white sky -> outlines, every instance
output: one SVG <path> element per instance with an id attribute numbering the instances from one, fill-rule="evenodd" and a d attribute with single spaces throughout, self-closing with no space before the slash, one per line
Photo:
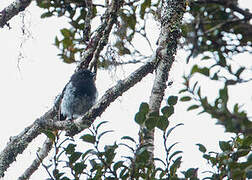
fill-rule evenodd
<path id="1" fill-rule="evenodd" d="M 47 109 L 51 107 L 55 97 L 61 91 L 75 69 L 75 65 L 64 64 L 57 56 L 58 51 L 53 44 L 55 35 L 59 34 L 59 29 L 67 25 L 63 22 L 59 22 L 57 18 L 51 18 L 41 21 L 40 16 L 42 11 L 33 4 L 25 14 L 28 23 L 25 23 L 31 33 L 31 37 L 26 41 L 21 32 L 21 16 L 16 16 L 10 23 L 11 29 L 6 28 L 1 29 L 0 36 L 1 41 L 0 46 L 1 53 L 0 70 L 0 80 L 1 84 L 0 97 L 1 120 L 3 124 L 0 128 L 0 151 L 4 148 L 10 137 L 18 134 L 27 126 L 31 124 L 34 120 L 45 113 Z M 186 112 L 187 105 L 179 103 L 175 109 L 175 114 L 171 119 L 171 126 L 183 122 L 185 125 L 176 129 L 170 138 L 170 144 L 176 142 L 180 142 L 176 150 L 184 150 L 182 168 L 197 167 L 205 167 L 205 161 L 200 160 L 201 154 L 195 145 L 197 143 L 205 144 L 210 150 L 216 150 L 218 146 L 218 140 L 227 140 L 229 135 L 223 133 L 223 128 L 215 125 L 215 121 L 211 120 L 207 115 L 196 116 L 196 112 Z M 112 136 L 105 137 L 106 141 L 111 144 L 124 135 L 132 135 L 137 139 L 138 127 L 134 122 L 134 116 L 141 102 L 148 102 L 152 85 L 153 75 L 148 75 L 143 81 L 130 90 L 121 97 L 108 108 L 101 118 L 97 119 L 96 123 L 102 120 L 106 120 L 110 122 L 105 128 L 115 130 Z M 37 149 L 45 137 L 42 135 L 31 144 L 23 155 L 17 157 L 17 162 L 13 163 L 6 173 L 5 180 L 9 180 L 16 179 L 33 160 Z M 96 83 L 97 84 L 100 96 L 119 79 L 125 77 L 137 67 L 131 65 L 123 68 L 118 68 L 116 76 L 113 72 L 109 73 L 106 71 L 99 72 Z M 169 95 L 175 95 L 182 81 L 181 77 L 185 71 L 188 71 L 189 65 L 184 64 L 186 56 L 185 52 L 180 51 L 177 56 L 170 77 L 174 82 L 173 87 L 166 90 L 166 99 Z M 238 89 L 232 89 L 233 93 L 239 91 L 236 96 L 231 100 L 247 103 L 248 99 L 248 90 L 251 85 Z M 44 179 L 48 177 L 44 169 L 40 167 L 40 170 L 33 175 L 30 179 Z M 207 87 L 213 97 L 217 93 L 215 84 L 209 84 Z M 252 1 L 241 0 L 243 7 L 252 7 Z M 11 1 L 0 1 L 0 9 L 7 6 Z M 156 148 L 156 155 L 163 154 L 163 148 Z M 249 55 L 243 55 L 236 57 L 245 60 L 249 60 Z M 25 58 L 18 60 L 18 56 L 21 51 Z M 160 131 L 157 131 L 157 138 L 162 137 Z M 157 147 L 160 147 L 162 142 L 156 141 Z M 23 48 L 19 47 L 23 42 Z M 18 64 L 20 69 L 16 68 Z M 249 99 L 251 102 L 251 95 Z"/>

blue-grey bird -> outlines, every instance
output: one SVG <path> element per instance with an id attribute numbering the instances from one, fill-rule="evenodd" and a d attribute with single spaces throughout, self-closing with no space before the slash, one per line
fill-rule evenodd
<path id="1" fill-rule="evenodd" d="M 60 120 L 64 120 L 67 119 L 72 120 L 77 118 L 80 116 L 84 115 L 95 103 L 98 95 L 94 80 L 94 78 L 95 74 L 88 70 L 81 70 L 73 74 L 70 80 L 64 88 L 61 102 L 60 107 Z"/>

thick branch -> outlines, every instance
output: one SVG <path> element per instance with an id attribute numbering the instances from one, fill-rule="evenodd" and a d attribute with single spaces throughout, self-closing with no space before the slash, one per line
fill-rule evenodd
<path id="1" fill-rule="evenodd" d="M 47 138 L 44 143 L 42 147 L 37 154 L 37 157 L 21 176 L 17 179 L 20 180 L 24 180 L 29 179 L 32 174 L 36 171 L 42 162 L 42 160 L 46 157 L 47 157 L 48 154 L 52 148 L 52 141 L 48 138 Z"/>
<path id="2" fill-rule="evenodd" d="M 161 30 L 159 38 L 159 47 L 157 50 L 157 56 L 159 63 L 156 71 L 156 75 L 153 86 L 149 102 L 150 112 L 159 112 L 159 111 L 167 85 L 168 78 L 168 74 L 171 68 L 174 61 L 177 48 L 178 41 L 181 35 L 180 27 L 182 20 L 186 7 L 184 0 L 167 0 L 163 1 L 161 9 L 162 9 L 161 16 Z M 154 129 L 150 131 L 146 130 L 141 133 L 144 127 L 141 127 L 140 133 L 143 137 L 140 136 L 140 141 L 141 145 L 148 145 L 148 150 L 151 154 L 150 159 L 151 162 L 154 155 Z"/>
<path id="3" fill-rule="evenodd" d="M 4 173 L 13 161 L 15 161 L 18 154 L 22 154 L 25 149 L 27 148 L 28 144 L 40 134 L 41 134 L 40 128 L 38 123 L 33 123 L 33 124 L 26 128 L 25 129 L 25 130 L 18 135 L 10 138 L 10 141 L 0 154 L 0 177 L 4 177 Z M 40 121 L 47 119 L 54 119 L 52 118 L 56 116 L 56 112 L 53 107 L 51 110 L 50 110 L 35 122 Z"/>
<path id="4" fill-rule="evenodd" d="M 0 27 L 2 28 L 5 26 L 3 25 L 8 25 L 8 21 L 20 12 L 24 11 L 27 6 L 28 8 L 29 4 L 30 6 L 31 0 L 16 0 L 16 1 L 12 3 L 7 7 L 3 9 L 0 13 Z"/>

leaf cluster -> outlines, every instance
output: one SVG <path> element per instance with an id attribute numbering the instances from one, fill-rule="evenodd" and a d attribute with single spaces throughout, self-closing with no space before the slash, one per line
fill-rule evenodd
<path id="1" fill-rule="evenodd" d="M 189 14 L 193 17 L 186 21 L 183 25 L 182 30 L 185 42 L 181 45 L 188 48 L 191 52 L 190 56 L 188 58 L 188 62 L 191 57 L 195 57 L 202 54 L 206 52 L 216 53 L 220 61 L 222 56 L 230 57 L 235 54 L 245 52 L 251 52 L 251 48 L 247 48 L 251 45 L 252 37 L 252 27 L 249 21 L 252 17 L 250 13 L 246 10 L 240 9 L 237 0 L 221 1 L 217 1 L 213 2 L 209 1 L 200 1 L 191 1 L 189 9 Z"/>
<path id="2" fill-rule="evenodd" d="M 236 137 L 229 141 L 219 141 L 219 147 L 221 150 L 221 152 L 211 152 L 213 151 L 208 152 L 205 146 L 201 144 L 196 145 L 200 148 L 199 149 L 203 154 L 203 158 L 206 159 L 209 164 L 213 167 L 213 171 L 208 171 L 209 174 L 210 172 L 210 176 L 205 178 L 206 179 L 226 179 L 224 178 L 233 179 L 246 179 L 246 178 L 250 179 L 252 174 L 252 168 L 251 153 L 252 137 L 250 136 L 243 137 L 241 136 L 236 136 Z"/>
<path id="3" fill-rule="evenodd" d="M 156 127 L 163 131 L 165 131 L 167 128 L 169 124 L 168 118 L 174 113 L 174 105 L 176 105 L 178 98 L 177 96 L 170 96 L 167 101 L 167 105 L 162 108 L 161 111 L 162 115 L 159 114 L 159 112 L 150 112 L 149 106 L 147 103 L 143 103 L 141 104 L 138 112 L 136 113 L 135 118 L 135 122 L 140 125 L 140 126 L 145 125 L 148 130 L 151 130 L 155 128 Z"/>
<path id="4" fill-rule="evenodd" d="M 80 137 L 83 145 L 88 144 L 92 146 L 92 148 L 90 148 L 79 150 L 78 146 L 81 145 L 68 140 L 65 140 L 59 144 L 57 137 L 53 137 L 52 133 L 45 133 L 55 141 L 56 152 L 54 158 L 55 167 L 53 169 L 53 164 L 46 166 L 48 172 L 53 171 L 50 175 L 53 179 L 62 180 L 79 179 L 83 178 L 88 179 L 127 179 L 131 178 L 138 179 L 182 179 L 178 177 L 178 169 L 182 162 L 182 156 L 178 156 L 183 152 L 179 150 L 173 152 L 173 150 L 177 143 L 170 145 L 168 143 L 168 138 L 175 128 L 183 124 L 176 125 L 176 126 L 169 129 L 167 124 L 161 128 L 163 131 L 163 137 L 165 153 L 165 160 L 155 157 L 151 163 L 149 163 L 149 158 L 148 145 L 141 146 L 130 136 L 123 136 L 120 143 L 115 142 L 111 145 L 105 145 L 102 149 L 101 147 L 102 137 L 114 131 L 110 130 L 100 132 L 100 127 L 107 123 L 107 121 L 103 121 L 96 126 L 89 129 L 90 133 L 86 133 Z M 150 111 L 147 103 L 142 103 L 139 108 L 140 112 L 146 114 Z M 177 96 L 170 96 L 168 100 L 169 107 L 175 105 L 177 101 Z M 168 105 L 162 108 L 163 114 L 162 116 L 170 114 L 167 110 Z M 124 149 L 129 152 L 127 156 L 121 156 L 120 153 Z M 161 164 L 158 167 L 153 165 L 157 163 Z M 59 164 L 64 164 L 60 169 Z M 62 144 L 69 142 L 66 146 Z"/>

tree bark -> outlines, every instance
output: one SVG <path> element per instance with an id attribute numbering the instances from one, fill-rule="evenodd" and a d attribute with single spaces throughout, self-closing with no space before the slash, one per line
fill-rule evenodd
<path id="1" fill-rule="evenodd" d="M 159 46 L 156 51 L 157 59 L 159 63 L 156 70 L 156 75 L 153 86 L 149 102 L 150 111 L 149 113 L 155 112 L 159 112 L 159 111 L 167 85 L 168 78 L 169 72 L 171 68 L 174 61 L 177 48 L 178 41 L 181 35 L 180 26 L 182 22 L 183 15 L 186 9 L 186 4 L 185 0 L 166 0 L 162 1 L 161 10 L 162 8 L 160 21 L 161 23 L 161 30 L 158 44 Z M 154 161 L 153 160 L 154 154 L 154 130 L 147 130 L 146 127 L 140 127 L 140 146 L 147 145 L 148 149 L 147 149 L 150 154 L 150 162 Z"/>
<path id="2" fill-rule="evenodd" d="M 5 25 L 9 26 L 8 21 L 18 14 L 19 13 L 25 10 L 25 8 L 27 8 L 30 4 L 32 0 L 16 0 L 7 7 L 3 9 L 0 13 L 0 26 L 2 29 Z"/>

